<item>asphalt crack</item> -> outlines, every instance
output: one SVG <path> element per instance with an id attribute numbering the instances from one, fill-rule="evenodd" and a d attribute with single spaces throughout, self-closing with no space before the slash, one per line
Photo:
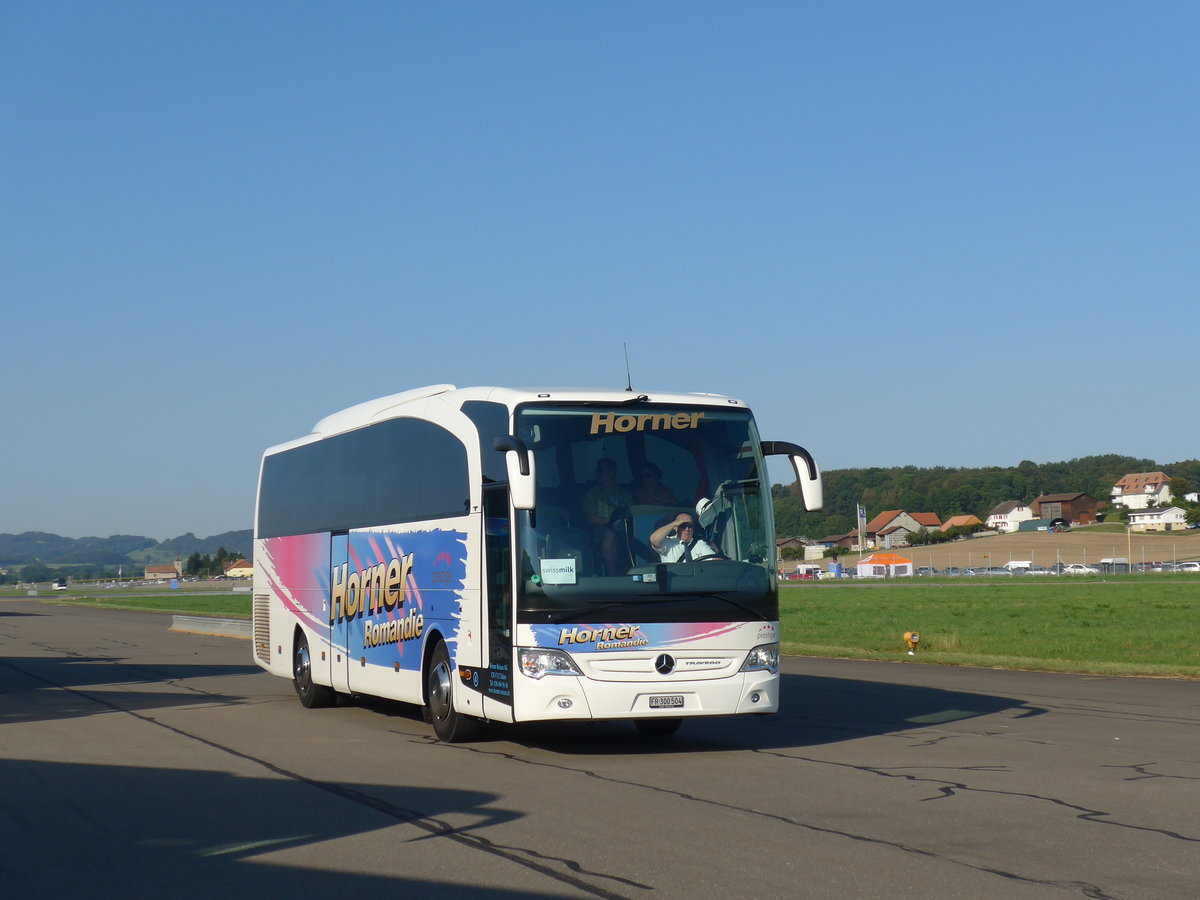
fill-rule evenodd
<path id="1" fill-rule="evenodd" d="M 1011 881 L 1034 885 L 1068 889 L 1095 900 L 1118 900 L 1097 885 L 1082 881 L 1042 879 L 1034 878 L 995 867 L 955 858 L 911 844 L 825 826 L 793 817 L 737 805 L 661 786 L 603 775 L 593 770 L 544 761 L 534 761 L 506 751 L 492 750 L 464 745 L 442 745 L 449 749 L 499 757 L 520 764 L 557 770 L 587 777 L 609 784 L 614 784 L 656 792 L 682 800 L 767 820 L 815 833 L 844 838 L 852 841 L 879 846 L 995 876 Z M 768 751 L 756 750 L 752 752 L 817 763 L 824 762 Z"/>

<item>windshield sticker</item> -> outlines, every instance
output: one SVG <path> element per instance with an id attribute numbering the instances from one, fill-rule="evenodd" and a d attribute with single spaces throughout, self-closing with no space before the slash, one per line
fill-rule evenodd
<path id="1" fill-rule="evenodd" d="M 627 415 L 614 412 L 592 414 L 590 433 L 595 434 L 603 433 L 610 434 L 614 432 L 623 433 L 635 431 L 682 430 L 696 429 L 706 414 L 702 412 L 690 413 L 666 413 Z"/>
<path id="2" fill-rule="evenodd" d="M 540 569 L 541 579 L 544 584 L 576 584 L 577 580 L 576 571 L 576 562 L 574 558 L 566 558 L 562 559 L 540 559 Z"/>

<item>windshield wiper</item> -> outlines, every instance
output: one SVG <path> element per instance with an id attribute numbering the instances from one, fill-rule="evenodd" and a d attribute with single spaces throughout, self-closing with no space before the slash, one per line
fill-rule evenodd
<path id="1" fill-rule="evenodd" d="M 603 401 L 583 401 L 579 405 L 585 407 L 593 407 L 591 406 L 618 408 L 649 402 L 650 398 L 644 394 L 640 394 L 619 402 Z"/>

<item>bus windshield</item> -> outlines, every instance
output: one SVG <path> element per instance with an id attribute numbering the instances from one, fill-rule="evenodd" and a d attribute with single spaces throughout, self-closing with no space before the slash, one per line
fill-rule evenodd
<path id="1" fill-rule="evenodd" d="M 635 402 L 627 404 L 527 405 L 517 408 L 516 431 L 534 456 L 536 479 L 535 510 L 518 512 L 518 622 L 612 621 L 623 617 L 644 621 L 773 621 L 778 619 L 773 536 L 760 443 L 752 416 L 744 409 Z M 683 515 L 692 521 L 691 533 L 670 526 Z"/>

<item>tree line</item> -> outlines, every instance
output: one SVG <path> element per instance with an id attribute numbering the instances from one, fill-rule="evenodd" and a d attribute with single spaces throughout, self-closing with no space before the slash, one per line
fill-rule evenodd
<path id="1" fill-rule="evenodd" d="M 228 553 L 223 546 L 218 548 L 215 556 L 206 553 L 202 556 L 197 552 L 193 553 L 184 564 L 184 575 L 188 577 L 207 578 L 223 575 L 226 562 L 236 562 L 244 556 L 237 552 Z"/>
<path id="2" fill-rule="evenodd" d="M 40 561 L 28 564 L 8 567 L 0 573 L 0 584 L 39 583 L 65 578 L 76 581 L 107 580 L 140 580 L 144 572 L 143 565 L 126 562 L 119 565 L 67 564 L 50 565 Z M 235 562 L 245 556 L 241 553 L 220 547 L 215 555 L 194 553 L 184 562 L 183 573 L 186 577 L 201 578 L 212 578 L 223 574 L 226 562 Z"/>
<path id="3" fill-rule="evenodd" d="M 969 514 L 985 520 L 993 508 L 1005 501 L 1018 501 L 1027 504 L 1043 494 L 1084 492 L 1107 504 L 1113 486 L 1124 474 L 1163 471 L 1170 476 L 1175 505 L 1185 506 L 1181 497 L 1200 483 L 1200 459 L 1163 465 L 1151 460 L 1111 454 L 1040 464 L 1025 459 L 1015 467 L 959 468 L 914 466 L 831 470 L 824 474 L 825 508 L 815 512 L 805 510 L 796 484 L 772 486 L 777 535 L 815 539 L 844 534 L 856 527 L 855 512 L 859 502 L 866 507 L 868 521 L 883 510 L 902 509 L 911 512 L 934 512 L 944 521 L 951 516 Z"/>

